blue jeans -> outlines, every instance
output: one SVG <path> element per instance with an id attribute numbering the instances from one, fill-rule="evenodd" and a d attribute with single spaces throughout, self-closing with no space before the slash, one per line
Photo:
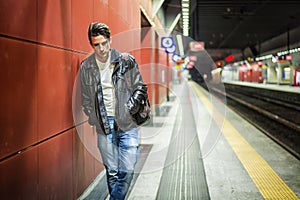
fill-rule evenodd
<path id="1" fill-rule="evenodd" d="M 108 117 L 112 134 L 106 135 L 102 134 L 98 134 L 98 147 L 100 151 L 102 158 L 103 163 L 106 169 L 107 180 L 108 188 L 110 195 L 110 200 L 124 200 L 127 193 L 132 179 L 135 165 L 137 160 L 138 148 L 138 130 L 135 128 L 124 132 L 122 131 L 114 131 L 114 117 Z"/>

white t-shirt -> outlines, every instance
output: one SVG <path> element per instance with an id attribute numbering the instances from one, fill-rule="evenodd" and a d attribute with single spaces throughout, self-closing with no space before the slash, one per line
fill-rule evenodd
<path id="1" fill-rule="evenodd" d="M 107 114 L 107 116 L 114 116 L 115 114 L 115 101 L 114 88 L 112 82 L 112 75 L 114 67 L 114 65 L 110 63 L 110 54 L 109 57 L 106 63 L 103 63 L 99 61 L 96 59 L 96 61 L 100 71 L 101 81 L 103 95 L 104 103 L 106 108 Z"/>

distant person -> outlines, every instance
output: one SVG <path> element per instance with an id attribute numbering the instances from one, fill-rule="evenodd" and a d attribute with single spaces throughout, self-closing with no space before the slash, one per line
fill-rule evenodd
<path id="1" fill-rule="evenodd" d="M 267 74 L 268 66 L 269 65 L 265 64 L 263 65 L 262 66 L 262 75 L 263 83 L 266 84 L 267 82 Z"/>
<path id="2" fill-rule="evenodd" d="M 136 62 L 134 58 L 128 54 L 122 54 L 118 51 L 110 47 L 111 42 L 110 31 L 109 27 L 102 23 L 96 22 L 90 24 L 88 30 L 88 36 L 90 44 L 95 51 L 81 63 L 80 70 L 80 74 L 82 98 L 82 104 L 85 113 L 88 117 L 89 124 L 96 127 L 98 139 L 98 145 L 106 171 L 108 188 L 110 195 L 110 199 L 124 199 L 127 193 L 133 177 L 134 168 L 137 161 L 138 145 L 138 133 L 137 124 L 133 116 L 142 109 L 147 98 L 147 88 L 143 81 Z"/>

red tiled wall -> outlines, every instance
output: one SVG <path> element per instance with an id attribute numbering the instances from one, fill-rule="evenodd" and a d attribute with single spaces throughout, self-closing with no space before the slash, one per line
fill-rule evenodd
<path id="1" fill-rule="evenodd" d="M 110 26 L 113 35 L 139 28 L 140 24 L 140 14 L 139 1 L 126 0 L 121 2 L 113 0 L 88 0 L 84 1 L 70 0 L 21 0 L 19 1 L 0 1 L 0 87 L 2 94 L 0 101 L 0 127 L 1 131 L 0 138 L 0 191 L 2 199 L 76 199 L 99 173 L 104 168 L 90 150 L 85 147 L 75 128 L 72 114 L 72 102 L 73 88 L 81 60 L 91 51 L 87 36 L 87 28 L 89 23 L 93 21 L 100 21 L 106 23 Z M 77 128 L 89 137 L 85 141 L 95 144 L 95 134 L 88 125 Z M 129 40 L 123 40 L 123 45 L 128 46 L 134 42 L 137 47 L 140 41 L 138 33 Z M 82 121 L 87 118 L 83 116 L 78 116 L 77 120 Z M 140 61 L 140 54 L 136 54 L 137 60 Z M 80 105 L 79 99 L 73 105 Z"/>
<path id="2" fill-rule="evenodd" d="M 0 82 L 1 80 L 0 88 L 2 92 L 0 100 L 0 127 L 1 131 L 0 136 L 0 158 L 7 156 L 12 153 L 24 148 L 37 141 L 38 134 L 37 133 L 37 65 L 36 61 L 37 53 L 37 49 L 36 45 L 30 44 L 25 42 L 17 41 L 0 37 L 0 52 L 1 56 L 0 63 Z"/>
<path id="3" fill-rule="evenodd" d="M 0 1 L 0 13 L 1 11 L 0 20 L 0 33 L 27 39 L 33 40 L 37 40 L 37 4 L 37 0 L 22 0 L 17 2 L 15 1 Z"/>

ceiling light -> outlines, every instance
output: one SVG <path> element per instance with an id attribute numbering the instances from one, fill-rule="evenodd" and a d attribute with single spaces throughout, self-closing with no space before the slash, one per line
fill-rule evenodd
<path id="1" fill-rule="evenodd" d="M 189 4 L 187 3 L 182 3 L 182 7 L 187 8 L 189 7 Z"/>
<path id="2" fill-rule="evenodd" d="M 187 8 L 182 8 L 182 12 L 189 12 L 189 9 Z"/>
<path id="3" fill-rule="evenodd" d="M 183 34 L 184 36 L 188 36 L 189 34 L 189 16 L 190 18 L 189 13 L 189 2 L 191 1 L 187 0 L 182 0 L 181 3 L 182 11 L 181 9 L 182 17 L 182 24 Z"/>

